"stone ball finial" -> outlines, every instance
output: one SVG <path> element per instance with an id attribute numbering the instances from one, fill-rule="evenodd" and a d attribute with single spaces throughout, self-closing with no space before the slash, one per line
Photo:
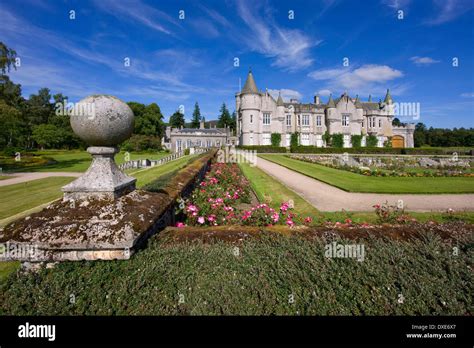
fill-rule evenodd
<path id="1" fill-rule="evenodd" d="M 119 144 L 130 137 L 133 131 L 134 125 L 134 114 L 130 107 L 123 101 L 113 96 L 107 95 L 92 95 L 81 100 L 76 105 L 70 119 L 71 126 L 74 132 L 78 136 L 89 145 L 94 146 L 114 146 Z"/>

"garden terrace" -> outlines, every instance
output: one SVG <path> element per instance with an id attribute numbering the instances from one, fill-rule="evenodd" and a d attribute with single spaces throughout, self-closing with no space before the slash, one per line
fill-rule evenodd
<path id="1" fill-rule="evenodd" d="M 174 210 L 177 198 L 188 194 L 202 177 L 215 154 L 214 151 L 198 158 L 188 166 L 179 172 L 158 192 L 151 192 L 143 190 L 137 190 L 125 195 L 114 201 L 105 201 L 97 200 L 85 201 L 74 204 L 70 202 L 56 201 L 41 211 L 7 225 L 0 233 L 0 242 L 7 242 L 19 245 L 35 245 L 39 247 L 39 252 L 33 256 L 11 257 L 23 261 L 51 261 L 93 259 L 128 259 L 133 251 L 148 237 L 166 226 L 174 223 Z"/>

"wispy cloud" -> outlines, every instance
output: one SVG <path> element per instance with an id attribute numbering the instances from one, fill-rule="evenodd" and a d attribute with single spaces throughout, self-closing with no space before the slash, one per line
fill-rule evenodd
<path id="1" fill-rule="evenodd" d="M 112 15 L 120 19 L 126 20 L 130 22 L 137 22 L 150 28 L 163 33 L 171 35 L 172 34 L 172 30 L 166 27 L 164 23 L 179 26 L 177 20 L 166 13 L 148 5 L 138 0 L 134 1 L 130 0 L 112 1 L 114 0 L 95 0 L 96 6 L 103 11 Z"/>
<path id="2" fill-rule="evenodd" d="M 382 4 L 394 9 L 402 9 L 406 7 L 411 1 L 412 0 L 382 0 Z"/>
<path id="3" fill-rule="evenodd" d="M 468 93 L 463 93 L 462 92 L 461 97 L 468 98 L 474 98 L 474 92 L 466 92 Z"/>
<path id="4" fill-rule="evenodd" d="M 386 65 L 381 65 L 369 64 L 354 68 L 350 67 L 325 69 L 315 70 L 307 75 L 317 81 L 325 81 L 321 89 L 323 92 L 330 91 L 339 91 L 346 90 L 350 92 L 362 94 L 367 94 L 383 90 L 388 87 L 389 81 L 394 95 L 401 94 L 407 87 L 406 85 L 394 84 L 392 81 L 402 77 L 404 75 L 401 71 Z"/>
<path id="5" fill-rule="evenodd" d="M 436 16 L 424 22 L 428 25 L 439 25 L 444 23 L 449 22 L 457 18 L 466 13 L 474 8 L 474 1 L 470 0 L 433 0 L 434 3 L 438 10 Z"/>
<path id="6" fill-rule="evenodd" d="M 413 62 L 413 63 L 420 66 L 427 65 L 435 64 L 440 62 L 440 60 L 436 60 L 430 57 L 424 57 L 414 56 L 409 59 Z"/>
<path id="7" fill-rule="evenodd" d="M 294 29 L 288 29 L 278 26 L 273 20 L 268 10 L 263 17 L 259 15 L 260 7 L 256 6 L 249 9 L 248 2 L 242 1 L 237 2 L 237 12 L 248 28 L 241 35 L 241 39 L 250 49 L 273 59 L 272 65 L 288 71 L 294 71 L 309 67 L 314 60 L 310 57 L 310 49 L 318 44 L 322 41 L 314 40 L 301 31 Z"/>
<path id="8" fill-rule="evenodd" d="M 302 96 L 303 95 L 299 92 L 295 90 L 289 89 L 269 89 L 268 91 L 273 98 L 277 99 L 280 92 L 282 97 L 284 101 L 288 101 L 291 99 L 296 99 L 301 100 Z"/>

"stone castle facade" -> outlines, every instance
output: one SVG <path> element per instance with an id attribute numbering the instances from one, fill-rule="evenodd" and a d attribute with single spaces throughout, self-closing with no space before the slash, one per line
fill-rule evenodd
<path id="1" fill-rule="evenodd" d="M 413 124 L 397 127 L 392 125 L 394 114 L 393 100 L 388 90 L 383 102 L 372 102 L 370 98 L 367 102 L 360 101 L 358 97 L 352 98 L 345 92 L 340 98 L 334 99 L 330 96 L 326 104 L 322 103 L 318 95 L 314 97 L 314 102 L 305 104 L 292 99 L 288 102 L 284 102 L 280 94 L 276 100 L 267 92 L 259 91 L 251 71 L 249 71 L 244 87 L 236 96 L 237 128 L 237 135 L 240 145 L 271 145 L 271 133 L 281 133 L 281 146 L 290 146 L 291 133 L 299 133 L 299 145 L 310 145 L 320 147 L 327 146 L 324 135 L 326 131 L 330 134 L 342 134 L 345 147 L 351 147 L 351 135 L 362 135 L 361 146 L 366 146 L 367 136 L 372 135 L 377 138 L 377 146 L 382 148 L 387 141 L 394 147 L 414 147 L 414 142 L 413 138 L 414 128 Z"/>

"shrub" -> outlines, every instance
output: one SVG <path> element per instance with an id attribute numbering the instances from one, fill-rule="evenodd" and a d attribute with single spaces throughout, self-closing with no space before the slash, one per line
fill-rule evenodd
<path id="1" fill-rule="evenodd" d="M 362 135 L 352 135 L 351 138 L 351 143 L 354 148 L 359 148 L 361 147 Z"/>
<path id="2" fill-rule="evenodd" d="M 343 148 L 344 143 L 343 138 L 343 134 L 337 133 L 336 134 L 332 134 L 331 143 L 332 146 L 336 148 Z"/>
<path id="3" fill-rule="evenodd" d="M 184 151 L 184 155 L 189 155 L 190 153 L 190 149 L 189 148 L 185 148 Z"/>
<path id="4" fill-rule="evenodd" d="M 376 147 L 378 143 L 378 140 L 376 136 L 374 135 L 368 135 L 366 139 L 366 146 L 369 147 Z"/>
<path id="5" fill-rule="evenodd" d="M 281 134 L 279 133 L 272 133 L 271 136 L 271 143 L 273 147 L 279 147 L 281 144 Z"/>
<path id="6" fill-rule="evenodd" d="M 403 149 L 385 148 L 380 148 L 376 147 L 370 148 L 365 147 L 355 148 L 341 148 L 327 147 L 305 146 L 299 146 L 295 147 L 292 147 L 291 150 L 292 153 L 315 153 L 328 154 L 335 153 L 333 154 L 342 153 L 349 153 L 372 154 L 401 154 Z"/>
<path id="7" fill-rule="evenodd" d="M 297 132 L 291 134 L 290 143 L 290 147 L 295 147 L 299 146 L 299 133 Z"/>
<path id="8" fill-rule="evenodd" d="M 400 221 L 404 214 L 404 209 L 400 208 L 396 205 L 389 205 L 387 200 L 385 203 L 381 204 L 377 204 L 373 206 L 375 208 L 375 212 L 378 218 L 379 222 L 384 223 L 391 223 L 400 222 Z"/>

